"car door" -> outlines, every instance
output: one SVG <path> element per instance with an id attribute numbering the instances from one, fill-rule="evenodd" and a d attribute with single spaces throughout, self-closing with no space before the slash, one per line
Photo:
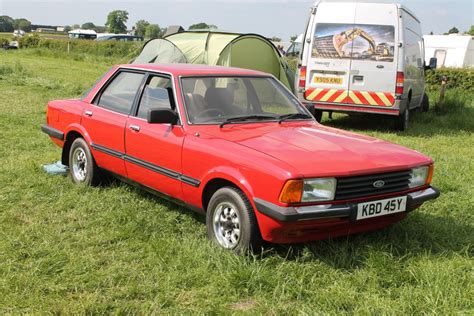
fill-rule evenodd
<path id="1" fill-rule="evenodd" d="M 127 172 L 130 179 L 174 198 L 182 199 L 181 177 L 181 155 L 184 138 L 183 129 L 179 122 L 175 125 L 167 124 L 148 124 L 147 119 L 148 110 L 152 108 L 166 108 L 176 110 L 173 93 L 172 77 L 164 75 L 150 74 L 147 78 L 137 107 L 127 121 L 125 136 L 126 156 L 125 156 Z"/>
<path id="2" fill-rule="evenodd" d="M 106 169 L 119 175 L 126 176 L 126 170 L 123 158 L 125 151 L 124 135 L 126 123 L 133 106 L 138 91 L 145 77 L 145 73 L 134 72 L 126 70 L 119 70 L 105 85 L 94 99 L 92 103 L 87 105 L 83 114 L 82 120 L 82 124 L 88 133 L 91 140 L 91 147 L 94 158 L 99 167 Z"/>

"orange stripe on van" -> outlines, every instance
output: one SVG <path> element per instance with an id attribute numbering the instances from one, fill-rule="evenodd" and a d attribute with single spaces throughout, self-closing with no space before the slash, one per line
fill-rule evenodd
<path id="1" fill-rule="evenodd" d="M 389 107 L 394 105 L 395 101 L 395 97 L 394 93 L 384 92 L 375 92 L 361 91 L 349 90 L 351 91 L 336 89 L 330 89 L 310 88 L 306 90 L 304 95 L 306 100 L 311 101 L 316 101 L 334 103 L 339 103 L 359 105 L 385 106 Z"/>

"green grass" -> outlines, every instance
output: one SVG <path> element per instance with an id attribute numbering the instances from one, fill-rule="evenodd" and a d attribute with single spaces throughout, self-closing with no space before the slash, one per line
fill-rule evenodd
<path id="1" fill-rule="evenodd" d="M 112 64 L 120 61 L 85 56 L 81 59 L 66 55 L 59 59 L 25 50 L 0 53 L 0 313 L 200 313 L 335 314 L 344 313 L 373 314 L 473 314 L 473 267 L 474 145 L 474 113 L 473 94 L 466 95 L 461 91 L 449 91 L 444 110 L 414 114 L 410 130 L 405 133 L 392 132 L 390 120 L 371 116 L 349 117 L 338 114 L 332 122 L 325 117 L 325 124 L 375 136 L 407 146 L 432 156 L 436 162 L 434 185 L 441 189 L 442 196 L 413 213 L 404 221 L 385 230 L 351 237 L 300 245 L 269 248 L 262 256 L 237 256 L 219 249 L 207 241 L 204 219 L 187 210 L 120 183 L 100 188 L 76 187 L 67 177 L 46 175 L 41 165 L 59 160 L 61 151 L 38 128 L 45 119 L 46 102 L 52 99 L 74 97 L 86 89 Z"/>

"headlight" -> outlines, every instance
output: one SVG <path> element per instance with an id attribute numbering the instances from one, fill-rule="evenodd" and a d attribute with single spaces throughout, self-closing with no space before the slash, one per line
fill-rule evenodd
<path id="1" fill-rule="evenodd" d="M 410 188 L 414 188 L 428 184 L 432 181 L 431 180 L 433 170 L 433 166 L 431 164 L 430 166 L 426 166 L 414 168 L 411 171 L 411 176 L 410 180 L 409 185 Z"/>
<path id="2" fill-rule="evenodd" d="M 328 201 L 333 200 L 335 195 L 336 185 L 336 178 L 321 178 L 319 179 L 308 179 L 304 180 L 304 187 L 302 197 L 302 202 Z"/>
<path id="3" fill-rule="evenodd" d="M 314 178 L 316 179 L 294 180 L 287 181 L 280 195 L 280 201 L 284 203 L 318 202 L 321 201 L 329 201 L 334 199 L 337 182 L 335 178 Z"/>

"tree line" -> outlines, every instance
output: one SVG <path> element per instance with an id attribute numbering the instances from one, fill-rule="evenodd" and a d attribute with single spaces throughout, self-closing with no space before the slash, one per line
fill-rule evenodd
<path id="1" fill-rule="evenodd" d="M 64 32 L 68 32 L 74 29 L 94 30 L 98 33 L 110 33 L 119 34 L 128 33 L 127 24 L 129 17 L 129 13 L 124 10 L 112 10 L 107 16 L 106 22 L 104 26 L 100 26 L 96 25 L 92 22 L 86 22 L 81 25 L 77 24 L 69 25 L 64 26 Z M 4 15 L 0 17 L 0 32 L 12 32 L 15 30 L 20 30 L 28 32 L 40 27 L 47 28 L 56 28 L 55 26 L 43 25 L 35 25 L 30 21 L 24 18 L 15 19 L 9 16 Z M 162 36 L 166 33 L 167 27 L 162 27 L 158 24 L 151 23 L 143 19 L 141 19 L 133 26 L 131 31 L 135 35 L 150 39 L 163 37 Z M 199 29 L 217 29 L 217 26 L 201 22 L 193 25 L 189 26 L 188 30 Z"/>

